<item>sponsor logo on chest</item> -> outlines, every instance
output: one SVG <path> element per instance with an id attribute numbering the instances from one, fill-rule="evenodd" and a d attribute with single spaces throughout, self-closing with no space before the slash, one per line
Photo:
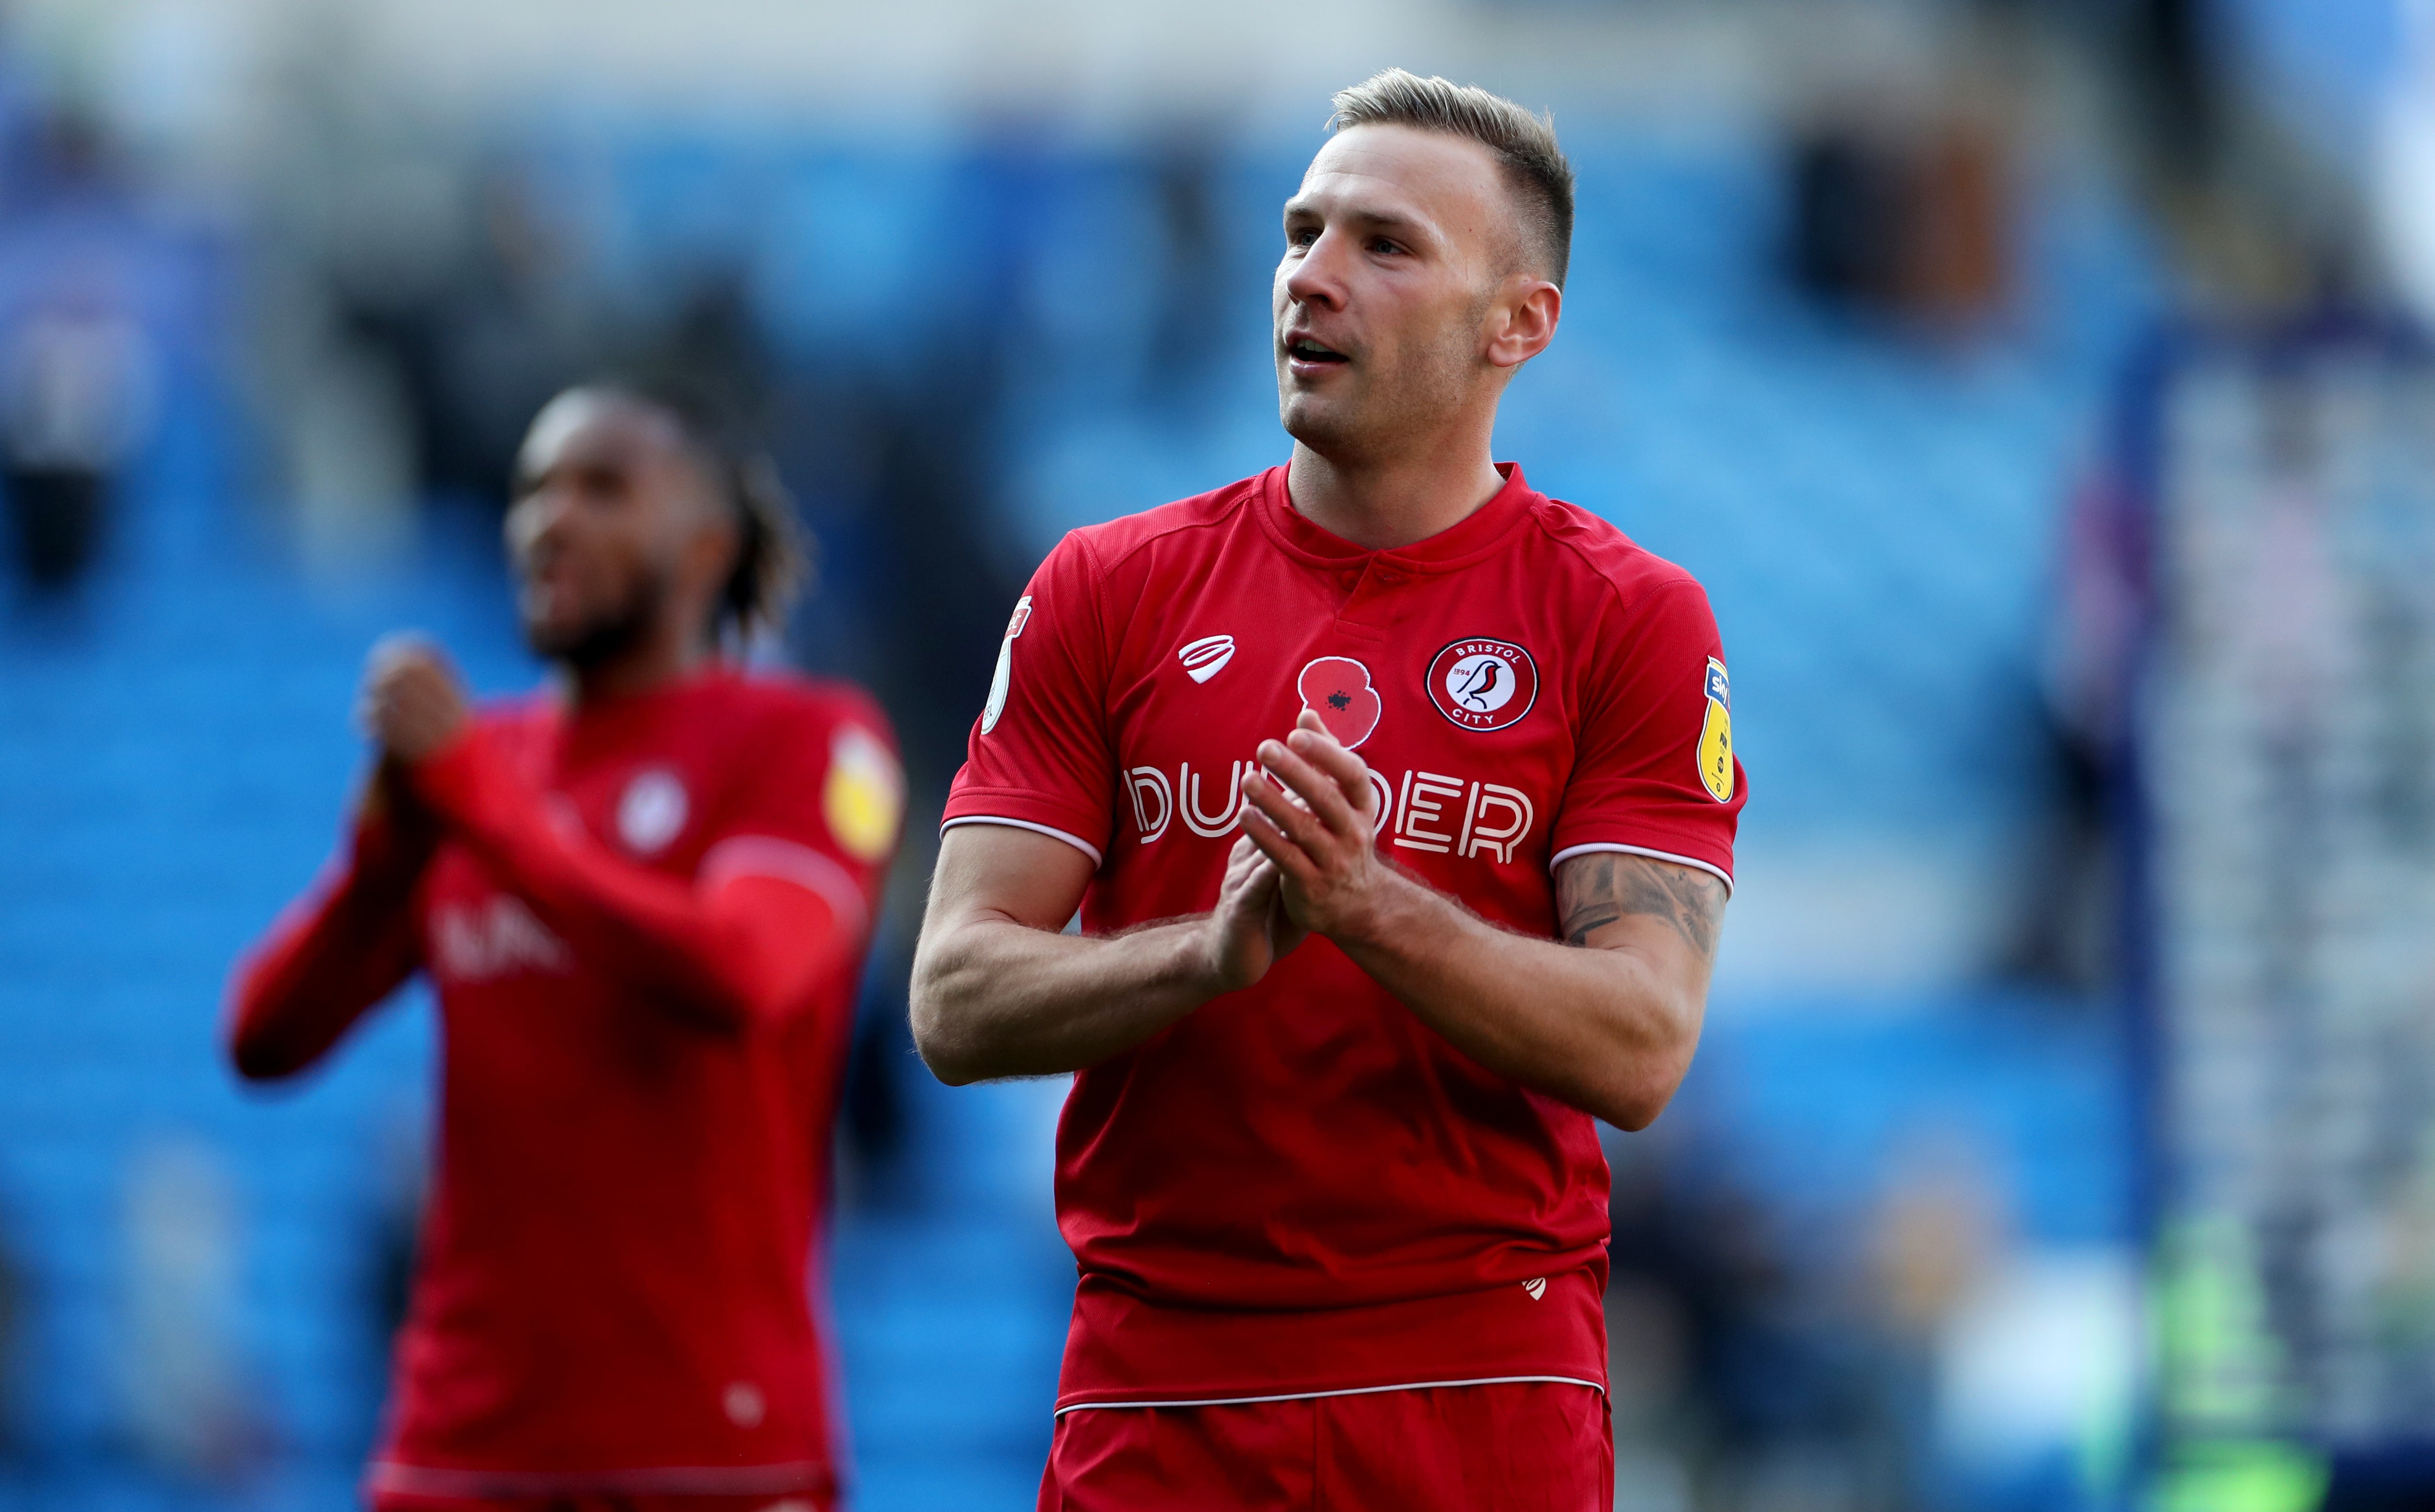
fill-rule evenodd
<path id="1" fill-rule="evenodd" d="M 1528 791 L 1477 772 L 1445 771 L 1390 764 L 1368 772 L 1376 805 L 1376 832 L 1383 843 L 1417 851 L 1511 864 L 1535 827 L 1538 808 Z M 1260 765 L 1251 758 L 1196 761 L 1186 758 L 1169 765 L 1127 765 L 1122 774 L 1138 844 L 1154 844 L 1178 830 L 1202 839 L 1221 839 L 1238 829 L 1241 782 Z M 1450 643 L 1432 659 L 1425 675 L 1427 696 L 1446 719 L 1467 731 L 1494 731 L 1516 724 L 1534 706 L 1539 687 L 1535 663 L 1525 647 L 1500 639 L 1468 638 Z M 1370 664 L 1353 656 L 1330 655 L 1306 661 L 1293 680 L 1299 702 L 1349 748 L 1361 748 L 1380 730 L 1386 704 Z M 1177 658 L 1196 684 L 1208 680 L 1202 671 L 1233 658 L 1237 647 L 1225 636 L 1224 661 L 1211 657 L 1209 637 L 1184 644 Z M 1464 764 L 1434 759 L 1429 767 Z"/>
<path id="2" fill-rule="evenodd" d="M 451 902 L 437 907 L 431 919 L 429 946 L 435 973 L 444 982 L 475 984 L 525 973 L 562 974 L 573 967 L 570 948 L 536 918 L 520 899 L 499 893 L 479 903 Z"/>

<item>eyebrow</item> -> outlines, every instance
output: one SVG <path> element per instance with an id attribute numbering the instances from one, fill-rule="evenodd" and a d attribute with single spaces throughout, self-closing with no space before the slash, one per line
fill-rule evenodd
<path id="1" fill-rule="evenodd" d="M 1363 208 L 1356 202 L 1338 212 L 1338 218 L 1352 221 L 1371 230 L 1404 233 L 1412 239 L 1424 239 L 1434 230 L 1425 219 L 1399 213 Z M 1290 219 L 1298 215 L 1320 215 L 1312 200 L 1301 194 L 1286 201 L 1282 214 L 1283 218 Z"/>

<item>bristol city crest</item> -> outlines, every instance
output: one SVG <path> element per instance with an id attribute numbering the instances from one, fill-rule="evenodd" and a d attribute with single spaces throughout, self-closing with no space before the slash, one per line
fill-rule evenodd
<path id="1" fill-rule="evenodd" d="M 1451 722 L 1474 731 L 1496 730 L 1514 724 L 1530 712 L 1540 687 L 1534 660 L 1524 647 L 1500 640 L 1471 638 L 1453 642 L 1435 654 L 1425 679 L 1431 703 Z"/>

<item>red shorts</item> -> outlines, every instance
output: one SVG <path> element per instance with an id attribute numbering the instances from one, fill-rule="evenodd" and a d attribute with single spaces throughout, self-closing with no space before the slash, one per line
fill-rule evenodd
<path id="1" fill-rule="evenodd" d="M 1583 1384 L 1528 1383 L 1418 1389 L 1183 1408 L 1083 1408 L 1060 1416 L 1037 1506 L 1041 1512 L 1613 1512 L 1613 1441 L 1605 1396 Z"/>
<path id="2" fill-rule="evenodd" d="M 497 1499 L 455 1499 L 380 1491 L 370 1494 L 371 1512 L 831 1512 L 835 1504 L 830 1496 L 800 1492 L 782 1496 L 583 1494 Z"/>

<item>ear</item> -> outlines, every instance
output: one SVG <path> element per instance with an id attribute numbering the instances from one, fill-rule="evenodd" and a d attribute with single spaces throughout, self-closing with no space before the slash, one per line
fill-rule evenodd
<path id="1" fill-rule="evenodd" d="M 741 548 L 740 526 L 724 509 L 704 509 L 696 517 L 683 545 L 681 558 L 684 581 L 706 596 L 715 598 L 722 588 Z"/>
<path id="2" fill-rule="evenodd" d="M 1540 353 L 1551 341 L 1561 318 L 1562 290 L 1550 282 L 1517 274 L 1510 276 L 1497 293 L 1487 325 L 1486 360 L 1495 367 L 1511 370 Z"/>

